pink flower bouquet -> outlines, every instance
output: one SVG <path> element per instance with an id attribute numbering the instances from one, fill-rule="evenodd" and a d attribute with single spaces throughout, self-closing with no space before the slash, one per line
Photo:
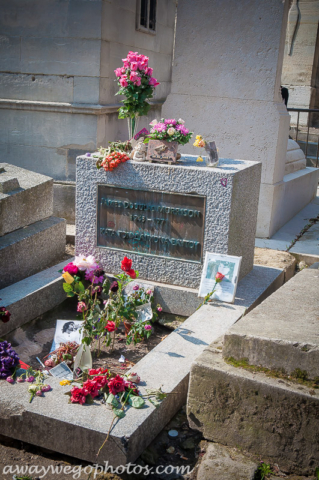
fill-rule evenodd
<path id="1" fill-rule="evenodd" d="M 193 132 L 190 132 L 184 125 L 184 120 L 180 119 L 179 120 L 171 119 L 162 119 L 158 122 L 157 120 L 153 120 L 150 124 L 152 128 L 148 137 L 150 139 L 157 140 L 161 140 L 171 142 L 175 141 L 180 144 L 183 145 L 187 144 L 192 136 Z"/>

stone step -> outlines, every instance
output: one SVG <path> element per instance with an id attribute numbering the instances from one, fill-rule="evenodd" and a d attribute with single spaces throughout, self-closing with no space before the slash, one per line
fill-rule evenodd
<path id="1" fill-rule="evenodd" d="M 0 236 L 4 235 L 11 232 L 49 217 L 53 214 L 53 180 L 49 177 L 6 163 L 0 163 L 0 195 L 1 211 Z"/>
<path id="2" fill-rule="evenodd" d="M 202 432 L 205 439 L 232 447 L 240 447 L 242 450 L 261 457 L 264 462 L 272 464 L 277 463 L 282 471 L 306 475 L 313 474 L 314 466 L 319 465 L 319 453 L 317 440 L 319 436 L 319 389 L 313 390 L 306 386 L 267 376 L 263 373 L 252 372 L 226 363 L 221 354 L 209 347 L 198 357 L 191 367 L 187 406 L 188 419 L 191 427 Z"/>
<path id="3" fill-rule="evenodd" d="M 65 293 L 62 287 L 63 279 L 59 270 L 62 270 L 64 266 L 73 259 L 69 259 L 12 285 L 1 290 L 0 291 L 1 305 L 4 305 L 11 313 L 10 321 L 6 323 L 0 322 L 0 337 L 1 337 L 39 316 L 63 302 L 66 297 Z"/>
<path id="4" fill-rule="evenodd" d="M 319 301 L 319 272 L 315 269 L 304 269 L 290 280 L 230 329 L 224 338 L 223 356 L 238 359 L 247 358 L 249 364 L 261 366 L 272 369 L 284 369 L 286 373 L 290 374 L 297 369 L 306 371 L 309 378 L 319 377 L 319 342 L 318 323 Z"/>
<path id="5" fill-rule="evenodd" d="M 0 288 L 4 288 L 36 273 L 62 258 L 65 250 L 66 226 L 65 220 L 57 217 L 50 217 L 48 218 L 0 237 L 0 263 L 1 267 Z"/>

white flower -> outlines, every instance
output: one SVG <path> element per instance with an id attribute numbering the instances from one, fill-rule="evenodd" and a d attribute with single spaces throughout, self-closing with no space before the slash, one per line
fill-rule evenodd
<path id="1" fill-rule="evenodd" d="M 178 124 L 185 124 L 185 121 L 184 120 L 180 118 L 178 121 Z"/>
<path id="2" fill-rule="evenodd" d="M 148 125 L 152 125 L 153 126 L 157 124 L 159 122 L 155 119 Z"/>
<path id="3" fill-rule="evenodd" d="M 175 128 L 171 127 L 167 130 L 168 135 L 172 136 L 176 132 Z"/>
<path id="4" fill-rule="evenodd" d="M 89 272 L 96 269 L 98 266 L 96 262 L 94 256 L 90 255 L 87 257 L 80 255 L 81 256 L 76 256 L 74 262 L 73 260 L 73 265 L 77 266 L 80 270 Z"/>

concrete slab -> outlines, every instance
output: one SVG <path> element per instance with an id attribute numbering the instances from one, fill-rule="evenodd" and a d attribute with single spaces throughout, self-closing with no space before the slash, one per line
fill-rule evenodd
<path id="1" fill-rule="evenodd" d="M 68 263 L 73 259 L 69 259 L 43 271 L 5 288 L 0 291 L 1 304 L 7 307 L 11 314 L 10 322 L 6 323 L 0 322 L 0 337 L 1 337 L 51 309 L 63 302 L 66 298 L 65 293 L 62 287 L 63 279 L 59 271 Z"/>
<path id="2" fill-rule="evenodd" d="M 1 267 L 0 288 L 4 288 L 36 273 L 62 258 L 65 250 L 65 220 L 57 217 L 52 217 L 43 220 L 0 237 L 0 263 Z"/>
<path id="3" fill-rule="evenodd" d="M 209 442 L 206 447 L 206 452 L 200 464 L 196 480 L 229 480 L 232 478 L 238 480 L 253 480 L 258 466 L 257 464 L 242 454 L 236 449 L 227 447 L 216 443 L 211 443 Z"/>
<path id="4" fill-rule="evenodd" d="M 68 387 L 61 387 L 56 379 L 49 380 L 54 390 L 46 395 L 45 400 L 29 403 L 25 385 L 21 384 L 12 385 L 2 381 L 0 392 L 0 430 L 2 434 L 11 437 L 94 463 L 108 461 L 113 465 L 122 465 L 135 460 L 162 429 L 163 427 L 186 401 L 190 368 L 192 363 L 209 344 L 221 336 L 241 317 L 252 302 L 257 302 L 260 295 L 259 288 L 255 289 L 255 296 L 251 295 L 251 282 L 247 282 L 248 274 L 240 283 L 238 292 L 241 292 L 240 305 L 220 304 L 203 306 L 190 317 L 139 362 L 134 366 L 134 370 L 138 373 L 143 381 L 140 391 L 145 392 L 145 388 L 160 388 L 169 395 L 156 410 L 149 402 L 142 410 L 128 409 L 126 417 L 115 424 L 108 441 L 97 460 L 96 454 L 106 437 L 113 418 L 111 411 L 96 403 L 89 407 L 68 404 L 68 399 L 64 394 Z M 260 267 L 257 274 L 251 273 L 256 278 L 266 278 L 266 268 Z M 281 270 L 272 269 L 271 283 L 282 274 Z M 59 435 L 48 435 L 48 432 L 59 432 Z M 246 289 L 241 285 L 246 280 Z"/>
<path id="5" fill-rule="evenodd" d="M 224 339 L 223 356 L 238 359 L 247 358 L 250 365 L 258 365 L 272 369 L 284 369 L 289 375 L 298 368 L 307 372 L 309 378 L 319 377 L 319 336 L 318 331 L 319 293 L 319 274 L 317 269 L 304 269 L 241 320 L 227 332 Z"/>
<path id="6" fill-rule="evenodd" d="M 0 163 L 0 207 L 1 213 L 0 232 L 0 236 L 7 234 L 25 226 L 47 218 L 53 214 L 53 179 L 47 176 L 43 175 L 6 163 Z"/>
<path id="7" fill-rule="evenodd" d="M 282 471 L 313 475 L 314 465 L 319 465 L 319 453 L 316 440 L 319 434 L 319 391 L 271 377 L 261 373 L 253 373 L 243 369 L 234 367 L 224 362 L 221 353 L 217 353 L 207 348 L 191 367 L 187 412 L 191 427 L 201 431 L 207 440 L 242 449 L 259 456 L 267 463 L 278 463 Z"/>

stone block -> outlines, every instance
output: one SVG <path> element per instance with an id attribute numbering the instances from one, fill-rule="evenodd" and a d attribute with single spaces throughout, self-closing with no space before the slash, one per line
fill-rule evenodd
<path id="1" fill-rule="evenodd" d="M 206 451 L 201 461 L 198 471 L 196 480 L 228 480 L 232 479 L 241 480 L 254 480 L 256 471 L 258 467 L 257 464 L 239 452 L 239 450 L 215 443 L 209 442 L 206 446 Z"/>
<path id="2" fill-rule="evenodd" d="M 53 199 L 53 213 L 55 216 L 65 218 L 68 224 L 75 224 L 75 184 L 67 183 L 54 183 L 53 188 L 53 192 L 54 196 Z"/>
<path id="3" fill-rule="evenodd" d="M 53 203 L 52 199 L 53 191 L 53 180 L 49 177 L 26 170 L 7 163 L 0 163 L 0 194 L 1 217 L 0 228 L 0 237 L 28 225 L 44 219 L 52 215 L 53 211 Z"/>
<path id="4" fill-rule="evenodd" d="M 191 193 L 205 197 L 205 226 L 201 260 L 191 262 L 184 259 L 180 260 L 162 256 L 151 256 L 137 253 L 133 250 L 129 252 L 133 265 L 140 273 L 141 278 L 148 280 L 193 288 L 199 288 L 202 269 L 202 264 L 206 251 L 242 256 L 240 279 L 253 268 L 253 258 L 257 208 L 261 165 L 255 162 L 225 159 L 217 169 L 201 166 L 196 161 L 196 157 L 187 157 L 182 165 L 173 166 L 130 161 L 111 172 L 97 171 L 94 159 L 82 155 L 77 161 L 76 226 L 77 224 L 76 253 L 84 252 L 95 255 L 100 260 L 106 271 L 117 273 L 126 251 L 97 246 L 97 194 L 96 186 L 104 184 L 144 190 L 154 191 L 154 179 L 162 192 L 167 192 L 184 194 Z"/>
<path id="5" fill-rule="evenodd" d="M 316 440 L 319 434 L 319 419 L 317 414 L 319 406 L 319 392 L 281 379 L 269 377 L 262 373 L 254 373 L 225 363 L 220 354 L 208 348 L 196 359 L 191 368 L 187 407 L 188 418 L 191 427 L 201 431 L 205 439 L 240 449 L 259 456 L 264 461 L 271 464 L 278 463 L 282 471 L 308 475 L 313 475 L 314 466 L 319 464 L 319 454 Z"/>
<path id="6" fill-rule="evenodd" d="M 16 36 L 0 35 L 0 70 L 6 72 L 4 71 L 13 72 L 21 72 L 20 61 L 20 51 L 21 41 L 20 36 Z"/>
<path id="7" fill-rule="evenodd" d="M 319 377 L 319 341 L 317 333 L 317 320 L 319 308 L 319 300 L 318 296 L 319 286 L 318 270 L 304 269 L 285 284 L 240 321 L 225 335 L 223 351 L 223 357 L 233 357 L 238 360 L 246 357 L 249 364 L 261 366 L 271 369 L 284 369 L 289 376 L 297 369 L 306 371 L 309 378 Z"/>
<path id="8" fill-rule="evenodd" d="M 76 38 L 91 38 L 95 39 L 100 37 L 101 25 L 97 20 L 101 15 L 101 1 L 97 0 L 83 0 L 80 2 L 69 0 L 61 2 L 58 0 L 47 0 L 45 5 L 37 0 L 11 0 L 3 0 L 1 5 L 2 13 L 0 24 L 0 28 L 1 32 L 9 35 L 20 37 L 34 37 L 35 30 L 38 38 L 58 37 L 63 38 L 67 37 Z M 82 27 L 85 21 L 85 28 Z"/>
<path id="9" fill-rule="evenodd" d="M 77 38 L 47 38 L 21 37 L 21 70 L 25 73 L 67 75 L 90 76 L 98 76 L 100 72 L 100 64 L 101 40 Z"/>
<path id="10" fill-rule="evenodd" d="M 65 248 L 65 220 L 55 217 L 51 217 L 47 219 L 37 222 L 8 234 L 0 238 L 0 258 L 1 270 L 0 287 L 1 289 L 13 284 L 44 269 L 54 262 L 58 261 L 62 258 Z"/>
<path id="11" fill-rule="evenodd" d="M 305 168 L 306 168 L 307 165 L 305 164 L 307 163 L 305 158 L 300 160 L 288 163 L 286 163 L 285 170 L 285 175 L 296 172 Z"/>
<path id="12" fill-rule="evenodd" d="M 39 316 L 63 302 L 66 297 L 62 285 L 64 280 L 58 270 L 62 270 L 67 263 L 73 260 L 68 260 L 42 271 L 10 286 L 0 290 L 1 305 L 5 305 L 11 314 L 10 321 L 6 323 L 1 322 L 0 327 L 0 337 L 1 337 Z"/>
<path id="13" fill-rule="evenodd" d="M 68 78 L 64 76 L 52 75 L 39 75 L 17 74 L 2 73 L 0 76 L 0 98 L 13 99 L 21 99 L 35 101 L 43 100 L 47 102 L 73 102 L 73 78 Z"/>
<path id="14" fill-rule="evenodd" d="M 99 95 L 100 77 L 79 77 L 75 76 L 74 79 L 73 98 L 73 102 L 85 104 L 85 103 L 92 104 L 99 104 Z"/>

